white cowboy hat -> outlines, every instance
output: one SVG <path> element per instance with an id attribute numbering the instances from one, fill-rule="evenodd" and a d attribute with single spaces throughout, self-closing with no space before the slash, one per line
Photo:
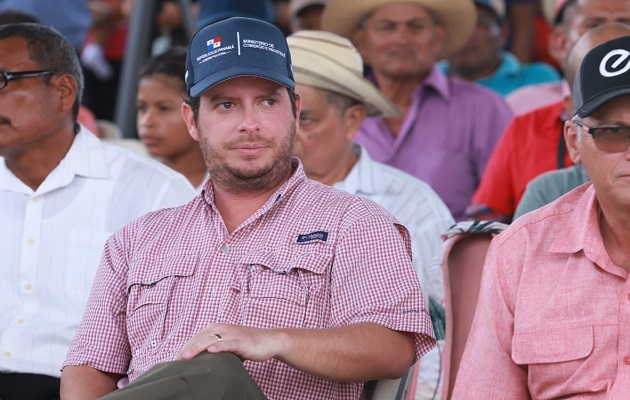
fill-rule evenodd
<path id="1" fill-rule="evenodd" d="M 476 10 L 472 0 L 342 0 L 329 0 L 322 16 L 322 29 L 333 32 L 345 37 L 350 38 L 353 32 L 357 27 L 359 22 L 364 16 L 380 6 L 397 3 L 408 3 L 417 4 L 435 13 L 442 23 L 446 33 L 444 45 L 440 56 L 445 56 L 458 50 L 466 44 L 472 34 L 476 24 Z"/>
<path id="2" fill-rule="evenodd" d="M 372 83 L 363 77 L 363 62 L 359 53 L 349 40 L 330 32 L 304 30 L 291 35 L 287 38 L 293 65 L 294 78 L 297 83 L 335 92 L 357 100 L 364 104 L 368 115 L 382 117 L 401 116 L 400 112 Z"/>

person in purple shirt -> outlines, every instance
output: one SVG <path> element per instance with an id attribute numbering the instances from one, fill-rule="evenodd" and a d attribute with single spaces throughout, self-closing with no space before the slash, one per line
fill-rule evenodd
<path id="1" fill-rule="evenodd" d="M 464 213 L 479 182 L 488 159 L 495 145 L 512 116 L 511 110 L 499 95 L 472 83 L 447 77 L 436 68 L 437 61 L 460 48 L 467 42 L 475 26 L 476 17 L 474 3 L 468 0 L 437 1 L 433 0 L 365 0 L 359 3 L 342 0 L 330 0 L 323 13 L 322 24 L 323 28 L 351 39 L 372 69 L 371 77 L 381 90 L 404 114 L 397 118 L 366 118 L 355 140 L 365 147 L 372 158 L 401 169 L 430 184 L 445 202 L 456 220 L 464 219 Z"/>

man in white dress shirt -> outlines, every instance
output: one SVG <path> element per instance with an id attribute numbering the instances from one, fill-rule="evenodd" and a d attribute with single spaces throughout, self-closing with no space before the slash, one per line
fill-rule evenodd
<path id="1" fill-rule="evenodd" d="M 155 209 L 181 205 L 194 197 L 194 190 L 183 176 L 149 159 L 103 143 L 76 121 L 83 85 L 81 69 L 73 46 L 56 31 L 38 24 L 15 24 L 0 27 L 0 159 L 0 328 L 0 399 L 5 400 L 58 399 L 60 369 L 81 318 L 106 238 L 137 217 Z"/>
<path id="2" fill-rule="evenodd" d="M 399 111 L 374 85 L 362 77 L 363 63 L 360 55 L 349 40 L 326 31 L 300 31 L 288 37 L 293 64 L 297 92 L 302 97 L 302 109 L 294 154 L 301 158 L 306 174 L 310 178 L 360 196 L 364 196 L 378 203 L 389 211 L 409 230 L 412 240 L 413 262 L 422 286 L 426 305 L 430 298 L 441 304 L 443 300 L 442 274 L 439 264 L 442 247 L 441 234 L 455 222 L 444 203 L 429 185 L 402 171 L 381 163 L 373 161 L 361 146 L 352 142 L 366 115 L 384 117 L 399 115 Z M 436 347 L 419 361 L 418 398 L 432 398 L 439 390 L 439 351 Z"/>

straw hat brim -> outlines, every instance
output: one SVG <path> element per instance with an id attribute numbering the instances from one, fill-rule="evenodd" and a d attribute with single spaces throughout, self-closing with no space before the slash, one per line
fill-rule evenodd
<path id="1" fill-rule="evenodd" d="M 398 3 L 406 3 L 417 4 L 435 13 L 441 21 L 446 33 L 444 45 L 440 56 L 443 57 L 456 51 L 463 47 L 471 36 L 476 24 L 476 10 L 472 0 L 362 0 L 358 1 L 342 0 L 329 0 L 322 15 L 322 29 L 333 32 L 350 39 L 360 20 L 367 14 L 381 6 Z"/>
<path id="2" fill-rule="evenodd" d="M 400 111 L 369 81 L 330 59 L 321 56 L 304 49 L 291 47 L 291 52 L 293 63 L 294 78 L 297 84 L 302 84 L 334 92 L 357 100 L 364 104 L 367 115 L 378 117 L 396 117 L 401 115 Z"/>

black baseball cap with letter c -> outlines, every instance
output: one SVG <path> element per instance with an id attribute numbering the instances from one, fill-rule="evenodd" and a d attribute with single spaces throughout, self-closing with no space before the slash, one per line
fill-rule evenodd
<path id="1" fill-rule="evenodd" d="M 192 39 L 189 46 L 186 63 L 186 85 L 189 96 L 196 97 L 213 86 L 226 80 L 241 76 L 253 76 L 267 79 L 291 89 L 295 87 L 289 50 L 286 40 L 282 32 L 275 26 L 262 20 L 240 17 L 233 17 L 207 26 L 196 33 Z"/>
<path id="2" fill-rule="evenodd" d="M 576 76 L 573 87 L 573 106 L 574 114 L 582 118 L 587 117 L 603 105 L 619 97 L 630 95 L 630 35 L 608 41 L 592 49 L 584 58 Z"/>

